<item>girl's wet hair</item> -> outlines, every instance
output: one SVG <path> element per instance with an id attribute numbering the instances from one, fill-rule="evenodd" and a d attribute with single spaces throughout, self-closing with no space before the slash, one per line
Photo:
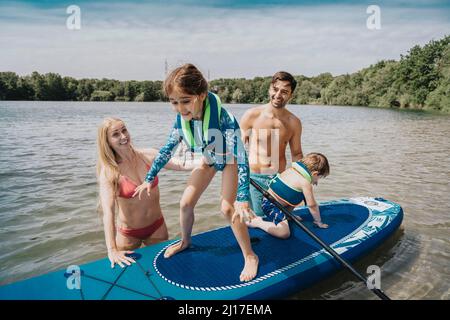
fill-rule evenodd
<path id="1" fill-rule="evenodd" d="M 325 177 L 329 175 L 330 171 L 330 169 L 328 160 L 323 154 L 319 153 L 309 153 L 303 158 L 302 158 L 301 162 L 306 165 L 306 166 L 310 172 L 317 171 L 319 176 Z"/>
<path id="2" fill-rule="evenodd" d="M 199 95 L 208 92 L 208 83 L 199 70 L 192 64 L 184 64 L 184 65 L 175 69 L 169 74 L 165 80 L 163 85 L 166 96 L 169 96 L 173 91 L 176 88 L 182 91 L 187 94 L 192 95 Z"/>

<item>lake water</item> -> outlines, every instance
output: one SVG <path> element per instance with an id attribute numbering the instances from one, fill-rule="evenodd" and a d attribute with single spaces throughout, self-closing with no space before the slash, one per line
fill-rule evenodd
<path id="1" fill-rule="evenodd" d="M 22 102 L 0 102 L 0 285 L 105 257 L 106 251 L 101 221 L 96 213 L 97 189 L 95 174 L 96 152 L 96 129 L 104 117 L 113 115 L 122 118 L 126 122 L 136 147 L 161 147 L 166 140 L 175 116 L 168 105 L 163 103 Z M 450 299 L 450 117 L 423 113 L 359 107 L 311 106 L 293 106 L 288 108 L 302 119 L 303 127 L 303 153 L 317 151 L 326 154 L 331 164 L 331 175 L 322 181 L 316 189 L 316 198 L 321 201 L 358 196 L 379 196 L 401 204 L 405 214 L 402 228 L 380 248 L 355 265 L 363 273 L 368 265 L 376 264 L 382 267 L 381 288 L 393 299 Z M 291 299 L 377 299 L 347 271 L 342 271 L 334 276 L 305 291 L 291 297 Z M 171 239 L 179 235 L 178 212 L 179 200 L 189 173 L 164 171 L 160 175 L 161 205 L 166 218 Z M 197 206 L 194 234 L 227 224 L 219 212 L 218 199 L 220 180 L 219 174 L 204 194 Z M 251 105 L 231 105 L 227 108 L 239 119 Z"/>

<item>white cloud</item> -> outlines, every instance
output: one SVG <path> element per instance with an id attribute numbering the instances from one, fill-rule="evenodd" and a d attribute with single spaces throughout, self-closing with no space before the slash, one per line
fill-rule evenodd
<path id="1" fill-rule="evenodd" d="M 450 23 L 438 9 L 423 9 L 381 8 L 382 30 L 370 30 L 366 28 L 366 7 L 358 5 L 342 7 L 332 6 L 314 6 L 236 10 L 168 5 L 128 4 L 87 4 L 82 7 L 82 28 L 79 32 L 65 29 L 65 8 L 47 10 L 28 7 L 1 7 L 2 16 L 15 17 L 0 22 L 0 70 L 16 71 L 20 74 L 28 74 L 35 70 L 42 72 L 54 72 L 79 78 L 84 77 L 127 79 L 162 79 L 164 75 L 164 62 L 166 58 L 171 66 L 188 61 L 196 64 L 205 72 L 210 69 L 212 78 L 227 77 L 249 77 L 270 75 L 281 68 L 296 74 L 314 75 L 328 71 L 337 74 L 355 71 L 383 59 L 397 59 L 415 44 L 424 44 L 433 38 L 441 38 L 450 27 Z"/>

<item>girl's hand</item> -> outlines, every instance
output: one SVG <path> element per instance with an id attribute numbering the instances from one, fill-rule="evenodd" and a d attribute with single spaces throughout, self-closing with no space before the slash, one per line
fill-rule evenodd
<path id="1" fill-rule="evenodd" d="M 232 224 L 238 216 L 239 218 L 241 223 L 243 223 L 247 221 L 249 222 L 254 218 L 256 218 L 256 216 L 250 207 L 249 202 L 242 202 L 236 201 L 234 204 L 235 212 L 232 217 L 231 222 Z"/>
<path id="2" fill-rule="evenodd" d="M 124 254 L 131 254 L 135 251 L 119 251 L 116 249 L 110 249 L 112 250 L 108 250 L 108 257 L 111 263 L 111 268 L 113 268 L 116 263 L 120 265 L 123 269 L 124 265 L 123 264 L 129 265 L 130 267 L 131 263 L 135 263 L 135 262 L 134 258 L 128 257 Z"/>
<path id="3" fill-rule="evenodd" d="M 313 220 L 315 221 L 313 222 L 316 226 L 320 228 L 325 229 L 329 227 L 328 225 L 323 223 L 320 221 Z"/>
<path id="4" fill-rule="evenodd" d="M 135 197 L 138 193 L 139 197 L 139 201 L 141 198 L 141 193 L 145 190 L 147 191 L 147 195 L 150 196 L 151 184 L 145 181 L 142 184 L 137 187 L 136 188 L 134 193 L 132 197 Z"/>

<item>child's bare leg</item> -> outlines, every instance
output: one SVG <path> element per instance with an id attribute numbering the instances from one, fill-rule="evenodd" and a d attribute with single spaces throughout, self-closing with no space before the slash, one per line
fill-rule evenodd
<path id="1" fill-rule="evenodd" d="M 258 217 L 247 223 L 248 227 L 259 228 L 273 236 L 277 237 L 278 238 L 285 239 L 289 238 L 290 234 L 290 232 L 289 225 L 287 220 L 284 220 L 276 225 L 272 222 L 268 221 L 264 221 L 261 217 Z"/>
<path id="2" fill-rule="evenodd" d="M 192 229 L 194 221 L 194 208 L 198 201 L 201 195 L 207 187 L 217 171 L 212 167 L 204 165 L 199 168 L 193 170 L 189 179 L 187 185 L 180 202 L 180 215 L 181 237 L 181 241 L 178 242 L 166 249 L 164 256 L 167 258 L 185 249 L 190 245 Z"/>
<path id="3" fill-rule="evenodd" d="M 223 171 L 222 180 L 222 195 L 221 210 L 231 225 L 231 228 L 244 256 L 245 264 L 240 276 L 240 281 L 250 281 L 256 276 L 258 268 L 258 258 L 252 249 L 248 229 L 245 223 L 242 223 L 238 218 L 231 224 L 231 219 L 234 213 L 234 204 L 236 197 L 238 180 L 237 171 L 237 164 L 227 164 Z"/>

